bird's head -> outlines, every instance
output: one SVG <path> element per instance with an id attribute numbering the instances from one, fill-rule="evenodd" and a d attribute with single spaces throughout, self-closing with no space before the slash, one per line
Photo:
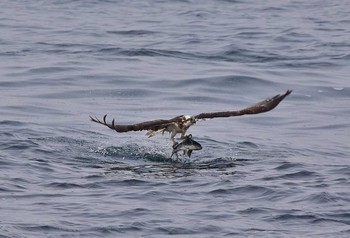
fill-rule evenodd
<path id="1" fill-rule="evenodd" d="M 192 125 L 196 123 L 196 119 L 192 116 L 186 115 L 184 116 L 183 117 L 183 123 L 184 127 L 188 128 Z"/>

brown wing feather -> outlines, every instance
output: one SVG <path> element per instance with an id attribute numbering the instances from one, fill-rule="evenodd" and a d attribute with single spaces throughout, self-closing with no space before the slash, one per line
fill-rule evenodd
<path id="1" fill-rule="evenodd" d="M 99 120 L 98 118 L 94 118 L 90 116 L 90 119 L 94 122 L 104 125 L 118 132 L 138 131 L 147 130 L 158 130 L 162 129 L 166 127 L 171 123 L 175 122 L 181 119 L 182 116 L 175 117 L 171 119 L 167 120 L 160 119 L 158 120 L 146 121 L 141 123 L 133 124 L 124 124 L 126 125 L 119 124 L 115 124 L 115 120 L 113 119 L 109 124 L 106 120 L 107 114 L 103 117 L 103 121 Z"/>
<path id="2" fill-rule="evenodd" d="M 280 94 L 273 97 L 257 103 L 241 110 L 237 111 L 226 111 L 222 112 L 204 113 L 199 114 L 194 117 L 198 120 L 203 119 L 208 119 L 220 117 L 226 117 L 239 116 L 249 114 L 256 114 L 265 112 L 269 111 L 273 109 L 287 96 L 293 91 L 291 90 L 286 90 L 288 91 L 284 94 L 280 95 Z"/>

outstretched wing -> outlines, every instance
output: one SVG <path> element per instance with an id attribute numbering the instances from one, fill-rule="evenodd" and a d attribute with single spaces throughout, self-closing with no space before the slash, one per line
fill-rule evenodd
<path id="1" fill-rule="evenodd" d="M 147 121 L 135 124 L 124 124 L 126 125 L 119 124 L 115 124 L 115 120 L 113 119 L 109 124 L 106 120 L 107 114 L 103 117 L 102 121 L 97 118 L 94 118 L 90 116 L 90 119 L 94 122 L 99 123 L 108 127 L 118 132 L 138 131 L 147 130 L 152 130 L 156 131 L 162 129 L 163 129 L 170 125 L 171 123 L 178 122 L 183 116 L 174 117 L 174 118 L 167 120 L 160 119 L 158 120 Z"/>
<path id="2" fill-rule="evenodd" d="M 237 111 L 226 111 L 222 112 L 204 113 L 199 114 L 193 117 L 197 120 L 204 119 L 208 119 L 222 117 L 226 117 L 239 116 L 249 114 L 256 114 L 265 112 L 269 111 L 273 109 L 287 96 L 293 91 L 291 90 L 287 90 L 287 92 L 281 95 L 280 94 L 273 97 L 257 103 L 241 110 Z"/>

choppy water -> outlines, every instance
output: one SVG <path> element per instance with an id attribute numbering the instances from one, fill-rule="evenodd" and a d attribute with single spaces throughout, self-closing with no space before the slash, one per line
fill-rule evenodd
<path id="1" fill-rule="evenodd" d="M 0 93 L 0 237 L 301 237 L 348 237 L 350 233 L 350 135 L 350 82 L 350 2 L 345 0 L 277 1 L 77 1 L 0 1 Z M 238 109 L 287 90 L 295 90 L 274 110 L 266 114 L 200 122 L 189 131 L 202 146 L 204 150 L 194 152 L 191 159 L 171 160 L 170 140 L 166 137 L 146 138 L 142 132 L 120 134 L 89 121 L 89 114 L 101 117 L 107 113 L 121 123 L 132 123 L 150 119 L 173 117 L 182 114 L 197 114 L 203 112 Z"/>

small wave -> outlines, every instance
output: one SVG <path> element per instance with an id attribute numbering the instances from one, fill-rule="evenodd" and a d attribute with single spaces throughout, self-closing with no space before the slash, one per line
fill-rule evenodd
<path id="1" fill-rule="evenodd" d="M 135 36 L 150 35 L 152 35 L 158 33 L 154 31 L 142 30 L 120 30 L 118 31 L 106 31 L 108 34 L 119 35 L 131 36 Z"/>
<path id="2" fill-rule="evenodd" d="M 196 233 L 193 229 L 183 228 L 185 227 L 168 226 L 165 226 L 157 228 L 157 231 L 162 233 L 166 235 L 172 235 L 172 236 L 176 235 L 180 236 L 189 235 L 195 235 Z"/>
<path id="3" fill-rule="evenodd" d="M 285 56 L 279 55 L 275 53 L 264 51 L 259 52 L 242 48 L 233 47 L 232 48 L 225 51 L 210 55 L 207 56 L 208 59 L 215 60 L 232 62 L 249 63 L 260 63 L 277 62 L 281 61 L 286 60 Z"/>
<path id="4" fill-rule="evenodd" d="M 271 189 L 266 187 L 253 185 L 247 185 L 245 186 L 238 187 L 234 188 L 230 188 L 226 189 L 221 188 L 210 191 L 209 194 L 218 195 L 233 194 L 237 194 L 237 195 L 241 194 L 245 194 L 246 197 L 249 194 L 253 195 L 253 193 L 255 197 L 263 197 L 271 194 L 275 191 Z"/>
<path id="5" fill-rule="evenodd" d="M 247 208 L 238 212 L 241 214 L 270 214 L 272 209 L 265 208 L 261 207 L 249 207 L 251 208 Z"/>
<path id="6" fill-rule="evenodd" d="M 287 179 L 303 179 L 316 176 L 318 174 L 315 172 L 305 170 L 301 170 L 303 171 L 294 172 L 296 173 L 291 173 L 280 176 L 280 178 Z"/>
<path id="7" fill-rule="evenodd" d="M 238 142 L 237 145 L 238 147 L 247 148 L 251 148 L 258 149 L 259 147 L 258 145 L 252 142 L 246 141 L 242 141 L 244 142 Z"/>
<path id="8" fill-rule="evenodd" d="M 82 69 L 78 67 L 56 66 L 52 66 L 50 67 L 45 67 L 35 68 L 29 69 L 29 73 L 32 74 L 46 74 L 59 72 L 76 71 L 81 71 Z"/>
<path id="9" fill-rule="evenodd" d="M 61 231 L 70 232 L 76 232 L 80 230 L 72 228 L 72 226 L 64 226 L 46 225 L 38 225 L 22 224 L 24 225 L 19 225 L 17 226 L 26 231 L 35 232 L 41 232 L 42 234 L 46 234 L 56 232 L 63 232 Z"/>
<path id="10" fill-rule="evenodd" d="M 296 221 L 294 222 L 301 221 L 308 221 L 311 223 L 320 218 L 319 217 L 319 216 L 312 214 L 297 214 L 283 213 L 285 214 L 280 214 L 273 217 L 274 218 L 270 218 L 267 220 L 274 221 L 280 221 L 278 222 L 284 221 L 282 222 L 291 221 Z"/>
<path id="11" fill-rule="evenodd" d="M 11 140 L 10 142 L 4 143 L 1 146 L 3 150 L 17 151 L 21 151 L 38 147 L 39 145 L 31 140 L 29 139 L 19 139 L 15 140 Z"/>
<path id="12" fill-rule="evenodd" d="M 17 127 L 18 126 L 23 126 L 27 124 L 20 121 L 4 120 L 5 121 L 0 121 L 0 125 L 7 126 L 13 126 Z M 10 136 L 10 133 L 9 134 Z"/>
<path id="13" fill-rule="evenodd" d="M 337 63 L 326 61 L 322 61 L 321 59 L 317 61 L 313 61 L 309 60 L 310 61 L 304 60 L 288 60 L 276 63 L 276 66 L 280 67 L 291 68 L 302 68 L 309 69 L 314 68 L 312 69 L 329 68 L 334 68 L 339 66 L 339 64 Z"/>
<path id="14" fill-rule="evenodd" d="M 46 184 L 45 186 L 50 188 L 65 189 L 80 188 L 84 187 L 80 185 L 75 183 L 63 182 L 54 182 L 52 183 Z"/>
<path id="15" fill-rule="evenodd" d="M 161 56 L 164 57 L 179 58 L 188 59 L 194 58 L 197 56 L 195 54 L 187 53 L 179 51 L 169 50 L 156 49 L 146 48 L 133 48 L 127 49 L 116 47 L 112 47 L 108 48 L 103 48 L 96 51 L 96 53 L 101 53 L 113 55 L 128 56 L 134 57 L 138 56 L 149 57 L 157 57 Z"/>
<path id="16" fill-rule="evenodd" d="M 326 223 L 328 224 L 330 222 L 334 222 L 343 224 L 348 225 L 350 225 L 350 221 L 343 220 L 339 219 L 325 218 L 318 218 L 320 219 L 316 219 L 311 222 L 314 223 Z M 344 233 L 349 234 L 348 232 L 350 232 L 350 229 L 349 231 Z M 334 235 L 335 238 L 338 235 Z M 330 235 L 329 237 L 331 237 Z"/>
<path id="17" fill-rule="evenodd" d="M 324 204 L 331 203 L 333 204 L 339 202 L 350 202 L 350 199 L 348 198 L 343 197 L 334 195 L 328 192 L 321 192 L 319 193 L 310 195 L 310 196 L 302 200 L 308 200 L 312 202 L 313 203 Z"/>
<path id="18" fill-rule="evenodd" d="M 252 90 L 251 86 L 252 87 L 259 87 L 276 86 L 276 83 L 265 79 L 250 76 L 242 75 L 228 75 L 224 76 L 220 76 L 201 78 L 194 78 L 185 80 L 169 81 L 155 81 L 151 82 L 153 86 L 159 88 L 159 87 L 170 88 L 198 88 L 202 91 L 207 90 L 211 92 L 226 93 L 230 94 L 232 96 L 236 90 L 242 91 L 243 90 Z"/>
<path id="19" fill-rule="evenodd" d="M 283 162 L 283 164 L 276 167 L 275 169 L 278 170 L 287 170 L 295 168 L 302 168 L 303 166 L 303 165 L 299 163 Z"/>
<path id="20" fill-rule="evenodd" d="M 128 187 L 133 186 L 144 186 L 150 184 L 154 184 L 151 182 L 139 179 L 133 178 L 126 178 L 128 179 L 118 180 L 113 180 L 106 182 L 110 185 L 117 186 L 124 186 Z M 115 168 L 112 168 L 108 171 L 114 171 Z"/>

